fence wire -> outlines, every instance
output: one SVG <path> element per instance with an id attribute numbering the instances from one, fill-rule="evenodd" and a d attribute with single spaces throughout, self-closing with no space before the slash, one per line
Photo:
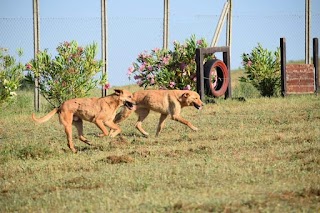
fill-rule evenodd
<path id="1" fill-rule="evenodd" d="M 305 32 L 305 16 L 303 8 L 299 11 L 289 12 L 284 11 L 259 14 L 257 13 L 236 13 L 232 15 L 233 20 L 232 43 L 231 68 L 234 69 L 241 67 L 241 54 L 250 52 L 259 43 L 264 47 L 274 51 L 279 46 L 281 37 L 286 37 L 287 43 L 287 60 L 304 60 L 305 40 L 304 41 Z M 162 8 L 158 8 L 160 16 L 156 17 L 126 16 L 125 13 L 108 17 L 108 66 L 109 80 L 112 85 L 123 85 L 135 83 L 128 80 L 126 75 L 128 67 L 134 62 L 140 52 L 149 51 L 157 47 L 161 49 L 163 38 L 163 27 Z M 56 54 L 55 48 L 62 42 L 67 41 L 76 40 L 82 47 L 96 41 L 101 48 L 101 20 L 99 14 L 95 17 L 40 17 L 40 50 L 48 49 L 51 54 Z M 193 34 L 198 38 L 205 38 L 210 45 L 221 11 L 215 11 L 215 14 L 209 15 L 204 14 L 182 15 L 175 13 L 176 8 L 170 8 L 169 35 L 169 48 L 172 48 L 172 44 L 175 39 L 182 42 Z M 15 51 L 21 47 L 24 51 L 24 56 L 20 59 L 25 63 L 33 57 L 33 19 L 17 17 L 5 18 L 0 16 L 0 47 L 9 49 L 10 54 L 15 55 Z M 312 8 L 311 38 L 317 37 L 320 38 L 320 12 L 316 8 Z M 218 45 L 221 46 L 225 45 L 225 34 L 221 33 Z M 101 58 L 100 50 L 97 57 Z M 312 44 L 309 52 L 312 54 Z"/>

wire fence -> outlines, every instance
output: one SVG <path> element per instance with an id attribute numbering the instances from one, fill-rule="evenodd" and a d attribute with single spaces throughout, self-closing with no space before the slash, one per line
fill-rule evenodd
<path id="1" fill-rule="evenodd" d="M 259 43 L 265 48 L 272 50 L 276 50 L 279 46 L 281 37 L 285 37 L 287 41 L 287 60 L 304 60 L 305 42 L 305 17 L 303 3 L 300 11 L 286 11 L 266 13 L 233 13 L 232 31 L 231 68 L 234 69 L 241 67 L 241 57 L 242 53 L 248 53 Z M 128 80 L 126 75 L 128 67 L 135 61 L 139 53 L 146 50 L 149 51 L 157 47 L 161 49 L 163 38 L 163 25 L 162 8 L 159 8 L 158 15 L 154 17 L 130 16 L 123 14 L 108 17 L 108 72 L 111 85 L 123 85 L 135 83 Z M 101 48 L 101 25 L 100 12 L 94 17 L 40 17 L 40 50 L 48 49 L 51 54 L 56 54 L 55 49 L 61 42 L 74 40 L 78 41 L 79 45 L 84 46 L 96 42 Z M 181 15 L 174 12 L 178 9 L 173 6 L 170 10 L 169 35 L 169 48 L 171 48 L 174 40 L 182 42 L 193 34 L 198 38 L 205 38 L 210 45 L 220 14 L 220 11 L 216 9 L 215 14 L 209 15 L 203 14 Z M 24 56 L 20 59 L 25 63 L 33 57 L 33 19 L 16 17 L 6 18 L 0 16 L 0 47 L 9 49 L 10 54 L 15 55 L 15 51 L 21 47 L 24 51 Z M 320 37 L 320 11 L 312 8 L 311 38 Z M 218 44 L 219 47 L 225 45 L 225 35 L 221 34 Z M 101 58 L 100 50 L 97 57 Z M 310 51 L 312 52 L 312 43 Z M 29 2 L 31 7 L 32 1 Z"/>

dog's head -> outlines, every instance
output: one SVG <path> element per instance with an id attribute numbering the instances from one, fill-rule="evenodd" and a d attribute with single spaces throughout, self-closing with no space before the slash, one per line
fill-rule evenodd
<path id="1" fill-rule="evenodd" d="M 133 98 L 133 94 L 130 92 L 126 90 L 118 89 L 116 89 L 114 90 L 116 95 L 120 97 L 119 98 L 122 102 L 124 106 L 125 106 L 129 109 L 131 110 L 136 103 L 134 99 Z"/>
<path id="2" fill-rule="evenodd" d="M 182 94 L 181 98 L 181 102 L 182 106 L 193 106 L 198 109 L 201 109 L 204 105 L 200 98 L 199 94 L 193 91 L 186 91 L 186 92 Z"/>

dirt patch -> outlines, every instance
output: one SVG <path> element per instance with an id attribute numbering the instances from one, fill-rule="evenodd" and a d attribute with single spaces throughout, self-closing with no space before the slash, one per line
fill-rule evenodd
<path id="1" fill-rule="evenodd" d="M 117 155 L 112 155 L 110 156 L 109 156 L 105 159 L 99 160 L 110 164 L 113 164 L 128 163 L 130 163 L 134 162 L 134 159 L 131 157 L 126 155 L 116 156 Z"/>
<path id="2" fill-rule="evenodd" d="M 150 156 L 151 154 L 152 153 L 148 150 L 143 149 L 139 150 L 136 150 L 129 153 L 129 155 L 144 157 L 145 158 Z"/>
<path id="3" fill-rule="evenodd" d="M 113 138 L 110 142 L 110 147 L 115 148 L 123 148 L 128 146 L 129 144 L 130 146 L 130 142 L 128 142 L 126 138 L 122 136 L 118 136 L 120 137 Z"/>
<path id="4" fill-rule="evenodd" d="M 191 148 L 187 150 L 190 152 L 192 152 L 197 154 L 201 154 L 210 153 L 212 152 L 212 148 L 208 146 L 207 146 L 202 145 L 195 148 Z"/>
<path id="5" fill-rule="evenodd" d="M 104 184 L 100 182 L 93 182 L 88 178 L 81 176 L 77 177 L 75 177 L 71 179 L 67 180 L 65 180 L 63 186 L 62 184 L 62 188 L 77 189 L 84 189 L 88 190 L 100 188 L 104 186 Z M 56 187 L 55 189 L 57 189 Z"/>
<path id="6" fill-rule="evenodd" d="M 175 158 L 173 157 L 187 156 L 191 154 L 187 151 L 181 150 L 169 150 L 171 151 L 167 151 L 163 154 L 167 157 L 172 157 Z"/>
<path id="7" fill-rule="evenodd" d="M 191 203 L 187 203 L 179 201 L 180 202 L 175 203 L 172 207 L 167 208 L 168 211 L 170 212 L 174 211 L 172 212 L 223 212 L 225 208 L 222 206 L 217 206 L 209 203 L 199 204 Z M 224 212 L 228 212 L 230 211 L 226 211 Z"/>

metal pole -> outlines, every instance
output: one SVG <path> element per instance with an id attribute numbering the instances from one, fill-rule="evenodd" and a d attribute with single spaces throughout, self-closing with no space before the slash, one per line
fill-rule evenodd
<path id="1" fill-rule="evenodd" d="M 40 41 L 39 43 L 40 38 L 40 34 L 39 36 L 40 30 L 39 25 L 40 21 L 39 16 L 39 0 L 33 0 L 33 23 L 34 33 L 33 31 L 34 37 L 34 58 L 36 61 L 36 56 L 39 51 L 40 47 Z M 34 99 L 34 107 L 35 111 L 39 111 L 40 106 L 39 79 L 38 77 L 35 77 Z"/>
<path id="2" fill-rule="evenodd" d="M 164 12 L 163 29 L 163 49 L 168 49 L 169 31 L 169 0 L 164 0 Z"/>
<path id="3" fill-rule="evenodd" d="M 311 23 L 311 0 L 305 0 L 305 62 L 306 64 L 310 64 L 311 62 L 310 47 L 310 43 L 311 35 L 310 37 Z"/>
<path id="4" fill-rule="evenodd" d="M 102 71 L 102 75 L 104 75 L 107 73 L 108 59 L 108 52 L 107 33 L 108 33 L 107 28 L 107 0 L 101 0 L 101 53 L 102 51 L 101 55 L 103 63 Z M 105 87 L 105 85 L 102 85 L 102 97 L 105 97 L 107 94 L 107 90 Z"/>

